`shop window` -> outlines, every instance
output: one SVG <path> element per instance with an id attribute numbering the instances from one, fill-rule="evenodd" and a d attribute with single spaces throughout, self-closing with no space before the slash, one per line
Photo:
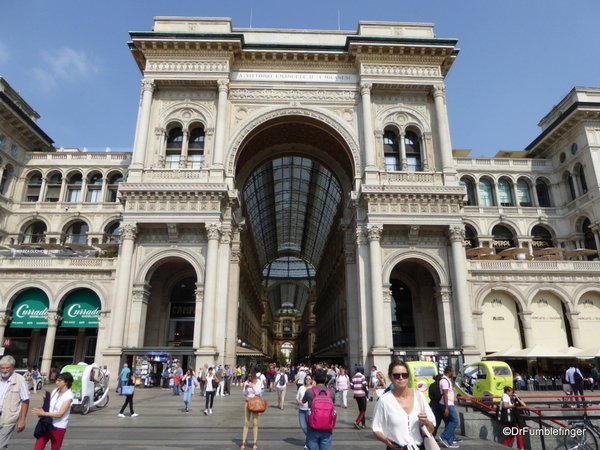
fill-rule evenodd
<path id="1" fill-rule="evenodd" d="M 534 249 L 541 249 L 546 248 L 553 247 L 552 235 L 550 231 L 545 227 L 540 225 L 535 225 L 532 229 L 531 233 L 533 237 L 532 246 Z"/>
<path id="2" fill-rule="evenodd" d="M 59 200 L 62 182 L 61 174 L 58 173 L 51 176 L 48 181 L 45 202 L 58 202 Z"/>
<path id="3" fill-rule="evenodd" d="M 397 134 L 390 130 L 386 130 L 384 133 L 383 140 L 385 162 L 386 170 L 389 171 L 397 171 L 401 170 L 399 145 Z"/>
<path id="4" fill-rule="evenodd" d="M 66 235 L 66 239 L 65 243 L 70 243 L 87 244 L 87 234 L 89 230 L 88 225 L 84 222 L 80 221 L 72 224 L 67 230 Z"/>
<path id="5" fill-rule="evenodd" d="M 483 179 L 479 181 L 479 189 L 480 205 L 485 207 L 490 206 L 495 206 L 495 202 L 494 199 L 492 186 L 489 180 Z"/>
<path id="6" fill-rule="evenodd" d="M 519 205 L 523 207 L 531 207 L 532 205 L 529 187 L 529 184 L 524 180 L 520 179 L 517 184 L 517 191 L 518 195 Z"/>
<path id="7" fill-rule="evenodd" d="M 421 171 L 421 152 L 419 140 L 418 136 L 412 131 L 407 131 L 404 138 L 405 145 L 406 155 L 408 167 L 408 171 Z"/>
<path id="8" fill-rule="evenodd" d="M 81 199 L 81 192 L 83 180 L 82 175 L 78 173 L 75 173 L 69 178 L 68 193 L 67 202 L 79 202 Z"/>
<path id="9" fill-rule="evenodd" d="M 39 173 L 35 173 L 30 176 L 28 182 L 26 198 L 26 202 L 38 202 L 41 190 L 42 180 L 42 175 Z"/>
<path id="10" fill-rule="evenodd" d="M 96 203 L 101 202 L 101 192 L 103 180 L 101 174 L 95 174 L 91 176 L 88 186 L 87 202 Z"/>
<path id="11" fill-rule="evenodd" d="M 538 200 L 539 207 L 551 207 L 548 185 L 542 180 L 536 180 L 536 192 Z"/>
<path id="12" fill-rule="evenodd" d="M 514 206 L 510 183 L 505 179 L 501 179 L 498 184 L 498 188 L 499 198 L 501 206 L 510 207 Z"/>
<path id="13" fill-rule="evenodd" d="M 514 247 L 514 239 L 512 231 L 506 227 L 502 225 L 497 225 L 492 229 L 493 241 L 493 246 L 496 250 L 496 254 L 505 249 Z"/>
<path id="14" fill-rule="evenodd" d="M 466 249 L 473 248 L 477 247 L 476 238 L 476 234 L 472 227 L 466 224 L 465 229 L 465 239 L 464 244 Z"/>
<path id="15" fill-rule="evenodd" d="M 466 188 L 467 192 L 467 199 L 466 206 L 475 206 L 477 205 L 475 193 L 473 184 L 471 180 L 467 178 L 462 178 L 460 182 L 460 185 Z"/>
<path id="16" fill-rule="evenodd" d="M 47 230 L 47 227 L 45 223 L 40 221 L 38 221 L 29 225 L 25 230 L 23 243 L 28 244 L 41 243 L 45 242 L 45 234 Z"/>
<path id="17" fill-rule="evenodd" d="M 109 181 L 107 193 L 107 197 L 106 202 L 120 202 L 117 196 L 119 184 L 123 181 L 123 176 L 119 173 L 112 175 L 109 179 Z"/>

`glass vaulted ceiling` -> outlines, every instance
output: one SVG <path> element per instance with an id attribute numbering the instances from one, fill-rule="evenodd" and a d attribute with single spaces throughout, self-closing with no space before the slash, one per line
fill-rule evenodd
<path id="1" fill-rule="evenodd" d="M 257 170 L 249 180 L 244 189 L 244 198 L 251 231 L 253 235 L 266 286 L 269 291 L 269 297 L 274 313 L 288 315 L 301 314 L 306 304 L 310 288 L 313 284 L 315 270 L 319 265 L 329 235 L 342 198 L 342 189 L 333 174 L 319 164 L 309 159 L 297 157 L 286 157 L 269 162 Z"/>

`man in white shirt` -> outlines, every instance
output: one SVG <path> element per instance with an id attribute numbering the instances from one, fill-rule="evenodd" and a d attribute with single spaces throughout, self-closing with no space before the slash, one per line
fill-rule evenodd
<path id="1" fill-rule="evenodd" d="M 584 377 L 580 370 L 573 365 L 572 364 L 565 374 L 566 381 L 570 384 L 573 390 L 573 395 L 580 396 L 584 395 L 583 381 Z M 580 398 L 585 404 L 585 397 Z M 577 407 L 581 407 L 579 403 L 577 403 Z"/>
<path id="2" fill-rule="evenodd" d="M 454 403 L 455 394 L 452 385 L 452 379 L 454 375 L 454 369 L 450 366 L 446 366 L 444 372 L 444 374 L 439 382 L 440 391 L 442 396 L 438 405 L 442 414 L 445 425 L 444 431 L 440 437 L 440 441 L 446 448 L 458 448 L 457 442 L 461 442 L 455 438 L 455 430 L 459 423 L 458 415 L 455 408 Z"/>
<path id="3" fill-rule="evenodd" d="M 28 384 L 21 375 L 14 373 L 15 359 L 11 356 L 6 355 L 0 361 L 0 450 L 8 449 L 8 443 L 15 428 L 21 433 L 25 428 L 25 422 L 29 405 L 29 388 Z"/>

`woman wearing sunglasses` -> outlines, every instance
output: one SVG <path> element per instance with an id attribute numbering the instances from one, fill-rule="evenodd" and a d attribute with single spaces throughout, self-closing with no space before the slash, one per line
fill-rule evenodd
<path id="1" fill-rule="evenodd" d="M 388 374 L 393 384 L 393 389 L 387 392 L 381 396 L 375 407 L 372 427 L 375 438 L 387 445 L 387 450 L 395 450 L 404 449 L 409 450 L 424 449 L 420 428 L 425 425 L 429 432 L 433 432 L 435 425 L 435 416 L 422 393 L 408 387 L 408 381 L 409 375 L 407 366 L 401 361 L 394 361 L 389 365 Z"/>

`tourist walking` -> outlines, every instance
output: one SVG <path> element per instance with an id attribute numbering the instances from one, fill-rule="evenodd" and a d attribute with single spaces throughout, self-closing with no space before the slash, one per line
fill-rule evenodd
<path id="1" fill-rule="evenodd" d="M 501 400 L 502 404 L 501 407 L 505 410 L 506 424 L 510 426 L 511 430 L 510 433 L 506 434 L 506 426 L 503 431 L 506 435 L 502 445 L 509 447 L 512 447 L 512 440 L 516 435 L 517 447 L 519 450 L 524 449 L 524 442 L 521 430 L 522 426 L 519 422 L 519 412 L 516 408 L 519 406 L 525 407 L 526 405 L 516 394 L 512 388 L 507 386 L 504 389 L 504 393 Z"/>
<path id="2" fill-rule="evenodd" d="M 214 372 L 213 367 L 209 367 L 206 377 L 206 385 L 205 396 L 206 394 L 205 403 L 204 415 L 212 414 L 213 403 L 217 388 L 220 384 L 220 380 L 218 376 Z"/>
<path id="3" fill-rule="evenodd" d="M 394 388 L 383 394 L 375 405 L 372 428 L 375 438 L 386 445 L 388 450 L 399 449 L 422 449 L 424 444 L 420 429 L 423 424 L 431 434 L 435 425 L 435 416 L 422 393 L 408 387 L 408 368 L 404 362 L 397 360 L 389 364 L 388 373 Z"/>
<path id="4" fill-rule="evenodd" d="M 442 395 L 439 406 L 442 413 L 445 426 L 444 432 L 440 436 L 440 440 L 445 447 L 450 448 L 458 448 L 458 445 L 454 445 L 457 441 L 455 437 L 455 430 L 459 423 L 458 415 L 454 405 L 455 394 L 452 385 L 452 379 L 454 375 L 454 370 L 451 366 L 447 366 L 444 371 L 444 374 L 439 382 L 440 390 Z"/>
<path id="5" fill-rule="evenodd" d="M 345 409 L 347 408 L 347 395 L 350 384 L 350 380 L 347 374 L 345 369 L 340 369 L 340 374 L 336 378 L 336 391 L 340 393 L 342 407 Z"/>
<path id="6" fill-rule="evenodd" d="M 133 400 L 135 387 L 135 373 L 130 373 L 128 379 L 122 387 L 122 394 L 126 397 L 121 409 L 117 417 L 123 418 L 125 417 L 124 412 L 128 404 L 131 416 L 132 417 L 136 417 L 139 415 L 134 412 L 133 404 Z M 127 386 L 130 387 L 123 392 L 123 386 Z"/>
<path id="7" fill-rule="evenodd" d="M 50 395 L 49 411 L 46 411 L 42 408 L 33 408 L 32 414 L 39 417 L 47 417 L 52 418 L 52 424 L 54 429 L 45 433 L 38 437 L 34 445 L 34 450 L 43 450 L 49 440 L 50 441 L 52 450 L 60 450 L 65 436 L 73 399 L 73 394 L 71 388 L 73 381 L 73 377 L 68 371 L 57 375 L 56 383 L 57 387 Z"/>
<path id="8" fill-rule="evenodd" d="M 15 360 L 11 355 L 6 355 L 0 359 L 0 399 L 3 414 L 0 417 L 0 449 L 4 449 L 8 448 L 8 444 L 14 430 L 20 433 L 25 429 L 27 412 L 29 407 L 29 387 L 23 376 L 14 372 L 15 364 Z"/>
<path id="9" fill-rule="evenodd" d="M 298 411 L 299 419 L 299 423 L 303 432 L 307 437 L 308 427 L 307 417 L 309 409 L 308 403 L 303 403 L 302 399 L 303 400 L 306 390 L 311 388 L 313 385 L 312 379 L 309 375 L 304 378 L 304 384 L 298 389 L 296 399 L 297 404 L 300 406 Z M 307 445 L 305 443 L 304 449 L 307 449 Z"/>
<path id="10" fill-rule="evenodd" d="M 307 403 L 310 411 L 314 400 L 317 394 L 320 396 L 328 394 L 331 398 L 332 405 L 335 400 L 335 393 L 333 389 L 327 388 L 325 384 L 327 381 L 327 371 L 321 368 L 315 370 L 313 375 L 316 386 L 306 390 L 305 394 L 303 398 L 303 403 Z M 309 424 L 307 428 L 306 447 L 310 450 L 332 450 L 332 433 L 333 429 L 328 430 L 324 429 L 313 429 Z"/>
<path id="11" fill-rule="evenodd" d="M 259 414 L 250 411 L 247 405 L 248 399 L 261 396 L 262 383 L 259 383 L 255 371 L 253 370 L 248 374 L 248 378 L 243 385 L 243 391 L 245 398 L 245 409 L 244 424 L 242 438 L 242 443 L 239 450 L 246 450 L 246 442 L 249 429 L 250 420 L 252 420 L 253 434 L 253 438 L 254 440 L 252 450 L 257 450 L 258 446 L 257 440 L 258 438 L 258 420 Z"/>
<path id="12" fill-rule="evenodd" d="M 178 365 L 173 373 L 173 395 L 178 396 L 180 395 L 180 390 L 181 380 L 183 377 L 183 370 L 180 365 Z"/>
<path id="13" fill-rule="evenodd" d="M 288 376 L 285 372 L 285 367 L 281 365 L 279 373 L 275 376 L 275 383 L 278 399 L 278 405 L 279 409 L 284 410 L 284 404 L 286 391 L 288 380 Z"/>
<path id="14" fill-rule="evenodd" d="M 188 413 L 191 407 L 192 398 L 194 393 L 194 387 L 199 385 L 198 384 L 193 370 L 190 366 L 182 379 L 181 385 L 184 393 L 183 399 L 185 406 L 185 413 Z"/>
<path id="15" fill-rule="evenodd" d="M 206 377 L 208 373 L 208 365 L 209 364 L 205 363 L 199 375 L 200 389 L 201 393 L 200 391 L 201 396 L 205 396 L 206 386 Z"/>
<path id="16" fill-rule="evenodd" d="M 354 424 L 355 428 L 360 429 L 366 428 L 366 415 L 367 405 L 368 387 L 366 379 L 364 375 L 364 368 L 360 366 L 356 368 L 356 372 L 351 381 L 351 386 L 354 392 L 354 398 L 358 406 L 359 414 Z"/>

